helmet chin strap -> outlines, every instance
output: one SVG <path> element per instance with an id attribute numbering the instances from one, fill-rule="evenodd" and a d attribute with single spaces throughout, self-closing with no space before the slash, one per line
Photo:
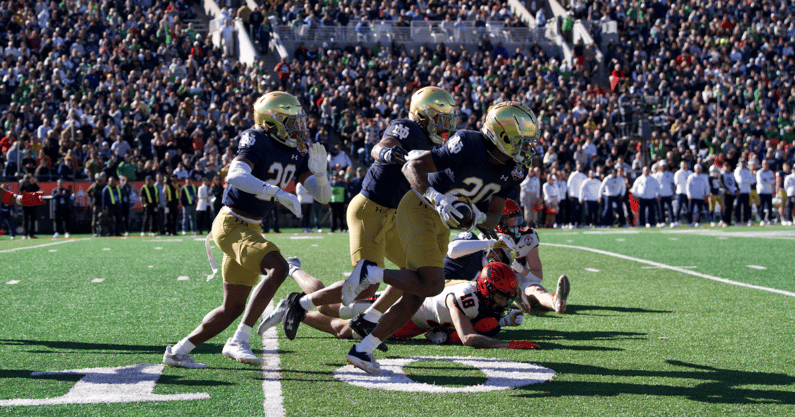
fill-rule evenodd
<path id="1" fill-rule="evenodd" d="M 500 161 L 500 159 L 498 158 L 492 153 L 493 149 L 490 149 L 486 151 L 490 158 L 491 158 L 497 163 L 502 164 L 500 165 L 505 165 L 511 158 L 505 161 Z"/>

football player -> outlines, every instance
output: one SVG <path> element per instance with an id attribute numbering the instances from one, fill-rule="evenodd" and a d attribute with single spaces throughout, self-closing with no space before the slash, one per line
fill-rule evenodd
<path id="1" fill-rule="evenodd" d="M 541 284 L 543 277 L 543 270 L 538 250 L 539 238 L 535 230 L 530 227 L 522 230 L 516 246 L 516 259 L 512 266 L 517 273 L 521 294 L 521 307 L 524 312 L 530 312 L 533 307 L 538 307 L 559 313 L 564 313 L 566 309 L 567 298 L 570 291 L 570 283 L 566 275 L 561 275 L 558 280 L 555 294 L 549 293 Z"/>
<path id="2" fill-rule="evenodd" d="M 426 297 L 432 297 L 441 293 L 444 287 L 444 275 L 443 262 L 449 240 L 450 228 L 458 228 L 463 217 L 452 205 L 459 198 L 470 200 L 473 217 L 469 229 L 479 226 L 487 230 L 493 229 L 499 220 L 508 194 L 518 186 L 531 162 L 532 146 L 537 139 L 538 127 L 536 117 L 530 109 L 517 102 L 502 102 L 492 107 L 485 118 L 481 132 L 459 131 L 440 148 L 422 154 L 406 163 L 402 170 L 412 187 L 402 198 L 397 210 L 397 226 L 401 242 L 406 253 L 406 270 L 386 270 L 365 259 L 359 262 L 342 287 L 342 304 L 350 304 L 366 287 L 383 282 L 402 291 L 402 297 L 383 316 L 374 330 L 358 344 L 352 347 L 347 356 L 348 362 L 372 374 L 381 373 L 372 351 L 405 325 L 420 307 Z"/>
<path id="3" fill-rule="evenodd" d="M 454 100 L 448 92 L 438 87 L 425 87 L 416 91 L 411 98 L 408 119 L 394 119 L 385 130 L 382 139 L 373 148 L 371 154 L 375 161 L 368 171 L 362 185 L 362 191 L 352 199 L 347 211 L 347 221 L 350 233 L 350 253 L 353 266 L 364 259 L 383 269 L 385 257 L 401 269 L 405 267 L 406 255 L 398 235 L 395 213 L 401 198 L 411 187 L 401 171 L 402 165 L 406 162 L 409 152 L 427 151 L 440 144 L 455 133 L 458 115 Z M 289 339 L 294 339 L 303 314 L 317 306 L 328 315 L 333 315 L 342 296 L 342 280 L 318 292 L 305 295 L 298 293 L 289 295 L 285 304 L 278 304 L 277 309 L 287 309 L 287 318 L 284 322 L 284 330 Z M 372 284 L 360 297 L 372 296 L 379 286 Z M 400 297 L 400 292 L 391 291 L 387 297 L 391 300 L 390 305 Z M 378 321 L 378 315 L 371 320 Z"/>
<path id="4" fill-rule="evenodd" d="M 393 337 L 402 341 L 425 333 L 426 338 L 436 344 L 455 344 L 469 346 L 475 348 L 497 348 L 528 349 L 539 348 L 537 344 L 527 341 L 516 341 L 506 342 L 493 338 L 503 326 L 519 326 L 523 320 L 523 314 L 519 309 L 504 313 L 518 293 L 518 282 L 515 274 L 505 263 L 493 262 L 485 265 L 478 273 L 475 280 L 465 281 L 449 280 L 442 293 L 433 297 L 426 298 L 418 310 L 412 317 Z M 312 327 L 333 335 L 338 338 L 351 338 L 355 336 L 349 324 L 351 317 L 366 308 L 372 301 L 364 300 L 355 302 L 350 306 L 342 306 L 339 311 L 340 318 L 333 318 L 316 311 L 309 311 L 303 318 L 303 322 Z M 288 258 L 291 265 L 291 275 L 300 283 L 307 283 L 316 279 L 300 269 L 300 261 L 296 258 Z M 269 319 L 264 320 L 263 331 L 271 327 L 280 320 L 281 316 L 276 317 L 272 314 Z"/>
<path id="5" fill-rule="evenodd" d="M 216 245 L 224 252 L 222 269 L 223 283 L 223 303 L 206 315 L 200 325 L 188 336 L 173 346 L 167 346 L 163 359 L 164 364 L 188 368 L 207 368 L 204 364 L 196 363 L 189 354 L 195 347 L 222 332 L 243 313 L 243 318 L 234 335 L 228 339 L 222 351 L 224 356 L 252 365 L 261 365 L 261 360 L 252 353 L 249 343 L 251 329 L 288 274 L 288 265 L 275 244 L 265 239 L 260 233 L 260 224 L 269 201 L 278 201 L 300 218 L 300 204 L 296 196 L 283 190 L 295 177 L 322 205 L 329 202 L 331 191 L 327 176 L 326 152 L 323 146 L 317 143 L 307 147 L 307 116 L 298 100 L 292 95 L 282 92 L 269 92 L 254 102 L 255 126 L 243 132 L 240 139 L 238 154 L 230 165 L 226 178 L 228 185 L 223 198 L 223 207 L 213 223 L 211 234 Z M 250 301 L 245 303 L 253 287 L 253 294 Z M 260 274 L 266 275 L 258 285 Z"/>
<path id="6" fill-rule="evenodd" d="M 9 205 L 30 206 L 37 206 L 45 203 L 42 197 L 43 192 L 35 192 L 31 193 L 24 191 L 18 195 L 0 186 L 0 198 L 3 204 Z"/>

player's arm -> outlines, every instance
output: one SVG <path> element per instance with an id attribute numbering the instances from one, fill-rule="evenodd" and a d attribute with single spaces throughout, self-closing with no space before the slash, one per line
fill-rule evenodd
<path id="1" fill-rule="evenodd" d="M 284 191 L 278 186 L 266 183 L 253 175 L 252 171 L 254 164 L 249 160 L 243 156 L 239 155 L 233 161 L 230 166 L 226 179 L 227 183 L 232 185 L 244 192 L 256 195 L 258 199 L 272 197 L 282 204 L 294 213 L 297 217 L 301 217 L 300 203 L 295 195 Z"/>
<path id="2" fill-rule="evenodd" d="M 463 345 L 475 348 L 509 348 L 509 343 L 502 341 L 477 333 L 469 318 L 459 309 L 455 302 L 456 298 L 454 294 L 447 294 L 445 301 L 445 305 L 448 309 L 455 329 Z"/>
<path id="3" fill-rule="evenodd" d="M 487 230 L 492 230 L 495 228 L 499 221 L 505 206 L 506 201 L 504 198 L 494 195 L 491 199 L 488 210 L 485 214 L 486 214 L 486 220 L 478 225 L 480 227 Z"/>
<path id="4" fill-rule="evenodd" d="M 326 204 L 330 201 L 331 193 L 331 187 L 328 180 L 327 167 L 327 156 L 324 145 L 318 143 L 311 144 L 308 150 L 309 158 L 308 165 L 309 171 L 302 173 L 298 179 L 315 199 L 322 204 Z"/>
<path id="5" fill-rule="evenodd" d="M 376 160 L 385 163 L 396 163 L 401 164 L 406 162 L 408 153 L 403 147 L 399 140 L 391 136 L 386 136 L 371 149 L 371 157 Z"/>
<path id="6" fill-rule="evenodd" d="M 0 199 L 3 204 L 10 205 L 33 206 L 44 204 L 44 200 L 42 198 L 43 193 L 39 191 L 40 192 L 29 193 L 24 191 L 19 196 L 10 191 L 5 190 L 3 187 L 0 187 Z"/>
<path id="7" fill-rule="evenodd" d="M 402 171 L 412 188 L 424 195 L 429 188 L 432 188 L 428 179 L 428 173 L 438 172 L 430 152 L 424 152 L 416 158 L 408 161 L 402 166 Z"/>
<path id="8" fill-rule="evenodd" d="M 538 246 L 537 246 L 529 251 L 524 259 L 525 261 L 523 266 L 517 262 L 518 266 L 522 269 L 515 271 L 525 276 L 531 274 L 541 280 L 543 279 L 543 270 L 542 265 L 539 254 L 539 250 Z"/>

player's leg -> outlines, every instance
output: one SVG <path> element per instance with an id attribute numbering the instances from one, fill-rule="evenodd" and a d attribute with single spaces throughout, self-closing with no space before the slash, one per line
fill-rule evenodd
<path id="1" fill-rule="evenodd" d="M 352 338 L 352 331 L 348 324 L 349 320 L 345 320 L 338 318 L 329 317 L 315 311 L 306 312 L 303 322 L 309 326 L 316 329 L 330 334 L 341 339 L 348 339 Z"/>

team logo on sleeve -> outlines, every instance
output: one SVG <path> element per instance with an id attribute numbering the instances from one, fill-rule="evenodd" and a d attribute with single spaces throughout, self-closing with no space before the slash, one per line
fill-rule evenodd
<path id="1" fill-rule="evenodd" d="M 409 133 L 410 133 L 409 128 L 402 124 L 396 124 L 391 127 L 387 133 L 389 135 L 400 139 L 404 139 L 408 137 Z"/>
<path id="2" fill-rule="evenodd" d="M 462 141 L 461 143 L 460 137 L 456 136 L 452 138 L 446 143 L 448 148 L 451 153 L 456 154 L 460 152 L 463 146 Z"/>

